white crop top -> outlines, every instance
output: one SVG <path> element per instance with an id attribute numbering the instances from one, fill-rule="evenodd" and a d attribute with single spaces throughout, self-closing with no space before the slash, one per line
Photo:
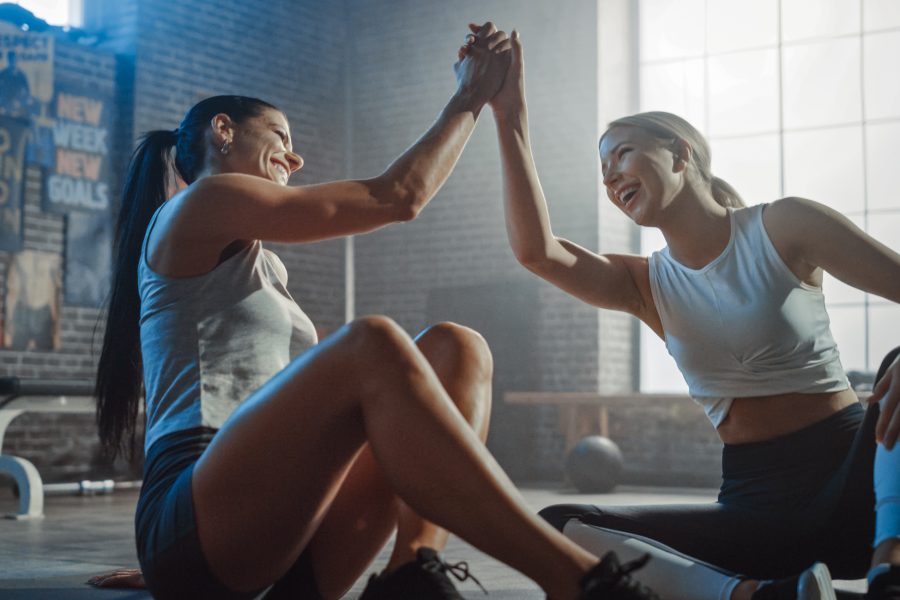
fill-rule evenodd
<path id="1" fill-rule="evenodd" d="M 731 232 L 729 243 L 720 255 L 702 269 L 689 269 L 672 258 L 667 248 L 652 254 L 649 261 L 651 292 L 664 329 L 666 347 L 686 379 L 691 396 L 702 406 L 716 428 L 725 419 L 734 398 L 791 393 L 818 393 L 840 391 L 849 387 L 830 328 L 822 290 L 799 280 L 781 259 L 766 232 L 762 219 L 765 203 L 745 208 L 729 209 Z"/>

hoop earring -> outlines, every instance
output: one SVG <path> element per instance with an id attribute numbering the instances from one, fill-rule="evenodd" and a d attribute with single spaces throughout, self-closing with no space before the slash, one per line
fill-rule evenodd
<path id="1" fill-rule="evenodd" d="M 226 155 L 227 155 L 230 149 L 231 141 L 229 140 L 224 143 L 220 150 L 221 154 Z"/>

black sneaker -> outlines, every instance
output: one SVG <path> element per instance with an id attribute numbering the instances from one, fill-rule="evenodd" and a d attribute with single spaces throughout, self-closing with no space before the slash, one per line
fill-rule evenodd
<path id="1" fill-rule="evenodd" d="M 871 582 L 867 593 L 864 598 L 867 600 L 900 600 L 900 566 L 892 565 L 890 569 L 876 576 Z"/>
<path id="2" fill-rule="evenodd" d="M 836 596 L 829 571 L 826 565 L 822 563 L 816 563 L 799 575 L 773 581 L 762 583 L 752 596 L 752 600 L 836 600 Z"/>
<path id="3" fill-rule="evenodd" d="M 660 600 L 657 594 L 630 577 L 630 573 L 643 567 L 650 559 L 649 555 L 622 565 L 614 552 L 608 552 L 602 559 L 600 563 L 591 569 L 583 578 L 581 582 L 582 589 L 581 600 Z"/>
<path id="4" fill-rule="evenodd" d="M 448 576 L 450 573 L 459 581 L 471 579 L 487 594 L 477 579 L 468 572 L 468 565 L 464 562 L 453 564 L 445 563 L 436 551 L 430 548 L 418 548 L 416 560 L 405 564 L 390 573 L 378 575 L 372 575 L 359 600 L 464 600 Z"/>

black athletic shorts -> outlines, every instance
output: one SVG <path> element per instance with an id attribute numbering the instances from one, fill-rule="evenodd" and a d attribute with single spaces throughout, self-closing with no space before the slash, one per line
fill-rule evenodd
<path id="1" fill-rule="evenodd" d="M 263 590 L 252 593 L 240 593 L 229 590 L 213 575 L 202 553 L 194 514 L 191 479 L 195 463 L 212 440 L 216 430 L 207 427 L 170 433 L 156 441 L 145 458 L 142 488 L 136 511 L 135 524 L 138 557 L 148 589 L 157 600 L 202 600 L 207 599 L 238 600 L 251 599 L 259 595 Z M 289 572 L 271 587 L 265 595 L 267 600 L 283 598 L 320 599 L 307 553 L 303 553 Z"/>
<path id="2" fill-rule="evenodd" d="M 706 504 L 620 507 L 572 504 L 546 507 L 540 514 L 561 531 L 569 519 L 576 518 L 588 524 L 650 538 L 698 560 L 730 572 L 762 580 L 797 574 L 818 560 L 826 563 L 836 579 L 864 578 L 869 567 L 875 525 L 873 468 L 876 446 L 874 431 L 880 409 L 877 404 L 865 409 L 857 403 L 805 429 L 766 442 L 724 446 L 722 458 L 723 482 L 717 502 Z M 900 350 L 896 349 L 883 361 L 879 378 Z"/>

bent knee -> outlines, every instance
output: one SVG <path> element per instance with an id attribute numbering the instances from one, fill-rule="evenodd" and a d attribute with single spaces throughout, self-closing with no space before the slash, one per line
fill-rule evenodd
<path id="1" fill-rule="evenodd" d="M 409 338 L 400 326 L 391 318 L 381 315 L 368 315 L 356 319 L 349 324 L 349 336 L 354 342 L 363 346 L 362 350 L 369 351 L 383 351 L 403 345 Z"/>
<path id="2" fill-rule="evenodd" d="M 475 367 L 484 377 L 491 378 L 493 371 L 493 358 L 488 344 L 484 337 L 477 331 L 469 327 L 451 322 L 441 322 L 429 327 L 417 337 L 417 343 L 425 354 L 439 354 L 443 356 L 450 356 L 460 361 L 465 361 L 467 365 Z"/>

